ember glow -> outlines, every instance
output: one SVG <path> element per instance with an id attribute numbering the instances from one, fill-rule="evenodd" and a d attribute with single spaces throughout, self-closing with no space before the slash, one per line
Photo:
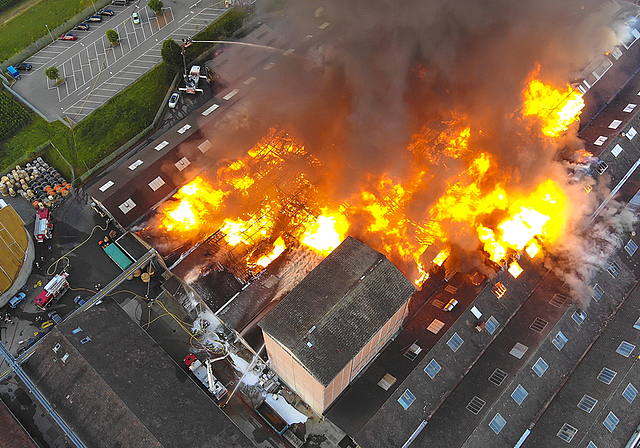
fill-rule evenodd
<path id="1" fill-rule="evenodd" d="M 273 129 L 242 158 L 225 162 L 210 179 L 199 177 L 181 189 L 160 212 L 161 228 L 176 238 L 194 237 L 199 230 L 208 236 L 217 230 L 238 259 L 251 269 L 262 269 L 288 249 L 304 246 L 326 256 L 349 234 L 368 242 L 396 263 L 404 266 L 405 274 L 419 286 L 427 279 L 432 268 L 445 265 L 460 234 L 465 234 L 466 250 L 480 250 L 493 262 L 503 264 L 525 249 L 531 258 L 539 251 L 538 240 L 551 245 L 562 232 L 567 200 L 561 187 L 550 178 L 530 192 L 518 191 L 508 173 L 503 173 L 490 151 L 471 150 L 469 142 L 482 135 L 482 131 L 471 128 L 463 114 L 458 113 L 437 133 L 426 127 L 414 136 L 406 149 L 416 168 L 402 178 L 388 173 L 377 176 L 371 175 L 366 185 L 341 203 L 333 203 L 312 184 L 305 170 L 322 173 L 324 168 L 319 160 L 310 155 L 303 144 L 281 129 Z M 522 94 L 525 99 L 524 116 L 534 115 L 543 121 L 543 132 L 550 137 L 556 137 L 566 130 L 569 124 L 579 118 L 582 98 L 571 90 L 561 91 L 533 79 Z M 426 207 L 419 218 L 408 218 L 409 210 L 426 187 L 431 171 L 451 162 L 458 167 L 449 171 L 444 191 Z M 520 266 L 512 261 L 509 270 L 515 278 L 521 271 Z"/>
<path id="2" fill-rule="evenodd" d="M 557 89 L 543 83 L 539 80 L 534 78 L 530 82 L 527 89 L 524 94 L 525 98 L 523 113 L 524 116 L 536 116 L 541 120 L 543 134 L 550 137 L 558 137 L 568 129 L 569 125 L 579 120 L 580 113 L 585 104 L 581 93 L 570 86 L 567 86 L 563 89 Z"/>

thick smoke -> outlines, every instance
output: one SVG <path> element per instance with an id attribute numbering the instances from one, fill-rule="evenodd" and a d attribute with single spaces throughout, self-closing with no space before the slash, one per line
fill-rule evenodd
<path id="1" fill-rule="evenodd" d="M 469 0 L 465 1 L 437 0 L 331 0 L 317 3 L 294 1 L 286 12 L 288 19 L 276 31 L 287 37 L 297 52 L 280 59 L 270 71 L 265 71 L 251 93 L 218 123 L 209 137 L 218 151 L 233 160 L 241 156 L 275 124 L 292 129 L 324 169 L 316 172 L 303 165 L 299 167 L 317 187 L 327 203 L 340 204 L 366 189 L 371 191 L 382 175 L 395 179 L 419 179 L 410 203 L 404 207 L 407 218 L 418 223 L 429 219 L 429 209 L 446 190 L 451 179 L 466 169 L 474 154 L 489 152 L 494 160 L 482 188 L 488 191 L 499 182 L 508 183 L 510 191 L 529 192 L 550 175 L 563 185 L 567 183 L 567 163 L 557 161 L 558 143 L 542 137 L 534 122 L 521 118 L 522 92 L 534 72 L 545 82 L 563 87 L 596 56 L 609 50 L 616 36 L 606 24 L 618 5 L 595 0 L 577 1 L 538 0 L 534 2 Z M 431 157 L 418 157 L 408 149 L 416 135 L 437 135 L 459 120 L 471 128 L 468 156 L 457 159 L 442 153 L 438 146 L 426 144 Z M 468 254 L 477 248 L 477 238 L 471 229 L 458 225 L 447 229 L 460 265 L 478 265 L 477 256 Z M 350 233 L 379 248 L 384 237 L 366 233 L 368 216 L 355 215 Z M 580 219 L 589 215 L 595 204 L 586 202 L 583 209 L 568 217 L 567 229 L 580 229 Z M 584 202 L 582 187 L 566 185 L 566 190 Z M 576 139 L 568 137 L 569 146 L 576 147 Z"/>

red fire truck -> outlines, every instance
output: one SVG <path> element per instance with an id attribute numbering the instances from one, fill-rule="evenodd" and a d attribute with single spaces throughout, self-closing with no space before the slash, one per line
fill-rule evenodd
<path id="1" fill-rule="evenodd" d="M 56 275 L 45 285 L 43 290 L 38 295 L 35 300 L 36 306 L 45 311 L 47 307 L 51 305 L 53 301 L 63 295 L 69 289 L 69 284 L 67 280 L 68 275 L 67 271 L 57 275 Z"/>
<path id="2" fill-rule="evenodd" d="M 50 212 L 48 208 L 41 208 L 36 211 L 34 231 L 34 235 L 38 243 L 42 243 L 45 239 L 52 239 L 52 233 L 53 225 Z"/>

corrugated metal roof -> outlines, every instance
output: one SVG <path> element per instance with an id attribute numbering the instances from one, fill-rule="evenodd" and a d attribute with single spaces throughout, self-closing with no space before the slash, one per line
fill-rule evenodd
<path id="1" fill-rule="evenodd" d="M 287 347 L 322 384 L 327 385 L 366 344 L 371 338 L 410 298 L 416 289 L 385 256 L 352 237 L 348 238 L 326 258 L 265 316 L 259 324 L 264 331 Z"/>

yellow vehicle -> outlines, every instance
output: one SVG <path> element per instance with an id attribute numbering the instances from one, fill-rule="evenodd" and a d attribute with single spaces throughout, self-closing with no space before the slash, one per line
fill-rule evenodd
<path id="1" fill-rule="evenodd" d="M 48 320 L 43 323 L 41 323 L 43 324 L 39 327 L 43 330 L 50 327 L 54 325 L 56 323 L 52 320 Z"/>

